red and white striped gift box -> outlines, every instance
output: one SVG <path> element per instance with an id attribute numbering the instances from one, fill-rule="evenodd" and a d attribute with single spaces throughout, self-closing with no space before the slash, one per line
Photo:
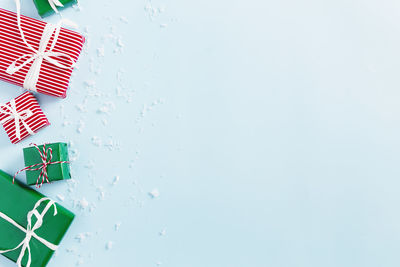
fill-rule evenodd
<path id="1" fill-rule="evenodd" d="M 17 14 L 13 12 L 6 10 L 0 8 L 0 79 L 10 82 L 19 86 L 23 86 L 26 75 L 32 64 L 32 62 L 23 67 L 21 70 L 11 75 L 6 72 L 11 63 L 24 54 L 32 54 L 32 51 L 24 44 L 18 29 L 17 20 Z M 54 96 L 65 98 L 70 78 L 72 73 L 72 69 L 67 69 L 59 68 L 48 61 L 44 60 L 41 68 L 39 77 L 36 88 L 37 92 Z M 63 53 L 69 55 L 76 61 L 81 53 L 85 40 L 84 36 L 76 32 L 61 27 L 61 29 L 59 37 L 53 51 Z M 46 23 L 41 21 L 24 16 L 21 16 L 21 24 L 26 40 L 34 49 L 38 49 Z M 61 57 L 56 59 L 67 66 L 70 62 L 66 57 Z M 47 49 L 49 49 L 54 38 L 52 36 L 48 44 Z"/>
<path id="2" fill-rule="evenodd" d="M 42 128 L 50 124 L 47 118 L 43 112 L 36 99 L 32 93 L 27 92 L 14 99 L 15 103 L 16 110 L 18 113 L 30 111 L 33 114 L 24 120 L 24 121 L 29 127 L 35 133 Z M 5 104 L 0 104 L 0 121 L 10 118 L 3 123 L 3 126 L 12 143 L 15 144 L 19 142 L 23 139 L 29 136 L 30 134 L 21 120 L 19 121 L 20 131 L 20 138 L 19 140 L 16 134 L 16 129 L 15 120 L 7 114 L 10 110 L 3 105 L 6 105 L 11 108 L 11 101 Z"/>

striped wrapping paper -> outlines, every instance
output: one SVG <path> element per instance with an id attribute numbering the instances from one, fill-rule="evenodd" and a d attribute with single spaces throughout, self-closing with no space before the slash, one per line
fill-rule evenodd
<path id="1" fill-rule="evenodd" d="M 32 52 L 23 42 L 17 24 L 17 14 L 0 8 L 0 79 L 23 87 L 24 80 L 27 73 L 33 62 L 28 64 L 20 70 L 12 75 L 6 73 L 6 70 L 11 63 L 24 54 L 32 54 Z M 61 69 L 45 60 L 44 59 L 41 69 L 37 86 L 37 92 L 54 96 L 65 98 L 70 78 L 72 73 L 72 69 Z M 81 34 L 61 27 L 61 29 L 59 37 L 53 51 L 68 54 L 76 61 L 82 49 L 85 39 Z M 24 16 L 21 16 L 21 23 L 22 29 L 28 42 L 34 49 L 38 49 L 44 28 L 47 23 Z M 66 57 L 59 57 L 56 59 L 67 65 L 71 63 Z M 53 40 L 53 36 L 49 41 L 47 49 L 49 49 Z"/>
<path id="2" fill-rule="evenodd" d="M 42 128 L 50 124 L 47 118 L 40 107 L 36 99 L 32 93 L 27 92 L 15 98 L 16 108 L 17 112 L 21 112 L 29 109 L 33 114 L 33 115 L 24 120 L 32 130 L 35 133 Z M 9 120 L 3 124 L 3 126 L 12 143 L 15 144 L 19 142 L 30 135 L 21 122 L 20 121 L 20 126 L 21 140 L 16 137 L 15 120 Z M 0 121 L 9 116 L 0 112 Z M 0 105 L 1 110 L 7 111 L 8 110 Z M 4 104 L 10 106 L 10 102 Z"/>

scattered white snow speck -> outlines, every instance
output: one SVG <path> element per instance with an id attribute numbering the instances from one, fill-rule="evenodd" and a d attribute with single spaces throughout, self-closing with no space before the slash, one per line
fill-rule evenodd
<path id="1" fill-rule="evenodd" d="M 104 46 L 97 48 L 97 56 L 100 57 L 104 57 L 105 55 L 105 50 Z"/>
<path id="2" fill-rule="evenodd" d="M 154 16 L 155 17 L 157 13 L 157 9 L 153 7 L 151 1 L 150 1 L 146 4 L 144 9 L 148 16 L 150 20 L 154 20 Z"/>
<path id="3" fill-rule="evenodd" d="M 120 176 L 116 175 L 118 176 L 115 176 L 113 180 L 112 185 L 116 185 L 119 181 L 120 180 Z"/>
<path id="4" fill-rule="evenodd" d="M 93 169 L 95 164 L 94 165 L 94 161 L 93 160 L 89 160 L 89 162 L 83 166 L 88 169 Z"/>
<path id="5" fill-rule="evenodd" d="M 99 113 L 110 114 L 110 112 L 116 109 L 116 107 L 115 103 L 108 101 L 110 102 L 107 102 L 103 103 L 101 107 L 96 111 Z"/>
<path id="6" fill-rule="evenodd" d="M 76 240 L 81 243 L 83 241 L 87 238 L 93 235 L 91 234 L 93 233 L 87 232 L 85 233 L 80 233 L 77 235 L 75 237 Z"/>
<path id="7" fill-rule="evenodd" d="M 96 86 L 96 82 L 93 80 L 89 80 L 85 81 L 85 84 L 87 88 L 94 88 Z"/>
<path id="8" fill-rule="evenodd" d="M 128 19 L 124 16 L 121 16 L 120 19 L 120 21 L 124 23 L 128 23 Z"/>
<path id="9" fill-rule="evenodd" d="M 113 242 L 112 241 L 108 241 L 105 246 L 106 250 L 111 250 L 113 247 Z"/>
<path id="10" fill-rule="evenodd" d="M 80 199 L 82 200 L 79 200 L 78 204 L 79 208 L 83 210 L 84 209 L 85 209 L 89 206 L 89 202 L 84 198 Z"/>
<path id="11" fill-rule="evenodd" d="M 81 243 L 86 237 L 83 233 L 81 233 L 76 236 L 75 237 L 76 240 Z"/>
<path id="12" fill-rule="evenodd" d="M 117 37 L 116 42 L 116 47 L 113 52 L 117 54 L 118 53 L 122 53 L 124 50 L 125 45 L 124 44 L 122 41 L 121 37 Z"/>
<path id="13" fill-rule="evenodd" d="M 116 222 L 114 227 L 115 231 L 118 231 L 119 230 L 121 226 L 121 222 L 117 222 L 117 224 Z"/>
<path id="14" fill-rule="evenodd" d="M 76 161 L 79 155 L 79 154 L 78 150 L 75 148 L 70 148 L 69 153 L 69 158 L 71 162 Z"/>
<path id="15" fill-rule="evenodd" d="M 84 264 L 84 261 L 82 257 L 81 256 L 77 262 L 76 261 L 76 266 L 79 266 Z"/>
<path id="16" fill-rule="evenodd" d="M 61 200 L 59 201 L 64 201 L 65 199 L 65 197 L 61 194 L 59 194 L 55 197 L 57 197 L 57 199 Z"/>
<path id="17" fill-rule="evenodd" d="M 76 252 L 76 248 L 66 248 L 66 252 L 69 253 L 75 253 Z"/>
<path id="18" fill-rule="evenodd" d="M 69 179 L 68 181 L 67 179 L 67 184 L 69 188 L 76 188 L 77 184 L 77 181 L 74 179 Z"/>
<path id="19" fill-rule="evenodd" d="M 120 68 L 117 73 L 117 78 L 118 82 L 122 83 L 120 82 L 122 82 L 122 77 L 125 72 L 126 71 L 122 68 Z"/>
<path id="20" fill-rule="evenodd" d="M 153 189 L 150 193 L 149 191 L 149 195 L 153 198 L 157 198 L 161 195 L 160 194 L 158 189 Z"/>
<path id="21" fill-rule="evenodd" d="M 115 140 L 111 139 L 107 141 L 108 142 L 103 145 L 108 148 L 110 152 L 111 151 L 120 150 L 120 144 Z"/>
<path id="22" fill-rule="evenodd" d="M 96 192 L 99 192 L 98 200 L 104 200 L 105 196 L 105 194 L 104 190 L 102 186 L 98 186 L 96 190 L 98 191 Z"/>
<path id="23" fill-rule="evenodd" d="M 80 104 L 76 104 L 75 106 L 79 112 L 84 113 L 88 112 L 87 111 L 87 104 L 86 102 L 88 101 L 84 101 L 84 103 Z"/>
<path id="24" fill-rule="evenodd" d="M 166 234 L 166 229 L 164 229 L 160 231 L 159 234 L 161 236 L 165 236 Z"/>
<path id="25" fill-rule="evenodd" d="M 75 130 L 79 133 L 83 133 L 82 132 L 85 126 L 85 122 L 83 120 L 79 120 L 77 127 L 77 130 Z"/>
<path id="26" fill-rule="evenodd" d="M 66 120 L 64 120 L 62 126 L 65 127 L 71 125 L 71 122 Z"/>
<path id="27" fill-rule="evenodd" d="M 93 145 L 100 147 L 102 143 L 102 141 L 100 137 L 95 136 L 94 135 L 91 139 Z"/>
<path id="28" fill-rule="evenodd" d="M 122 41 L 121 38 L 118 38 L 117 41 L 117 43 L 116 43 L 118 47 L 122 47 L 121 48 L 125 46 Z"/>

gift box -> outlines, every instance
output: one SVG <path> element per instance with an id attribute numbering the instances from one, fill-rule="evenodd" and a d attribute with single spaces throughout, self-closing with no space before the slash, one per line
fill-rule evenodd
<path id="1" fill-rule="evenodd" d="M 17 180 L 13 185 L 13 180 L 11 176 L 0 170 L 0 253 L 11 260 L 17 263 L 18 266 L 31 267 L 45 267 L 74 219 L 74 214 L 58 204 L 39 193 L 21 184 Z"/>
<path id="2" fill-rule="evenodd" d="M 0 8 L 0 79 L 23 87 L 28 90 L 59 97 L 66 97 L 66 93 L 73 68 L 81 52 L 85 39 L 82 35 L 76 32 L 47 23 L 21 15 Z M 18 19 L 20 19 L 20 28 L 19 26 Z"/>
<path id="3" fill-rule="evenodd" d="M 27 137 L 34 134 L 42 128 L 50 124 L 47 118 L 41 109 L 35 97 L 29 92 L 27 92 L 5 104 L 0 104 L 0 122 L 3 126 L 12 143 L 15 144 Z"/>
<path id="4" fill-rule="evenodd" d="M 74 4 L 77 4 L 77 0 L 33 0 L 40 16 L 45 17 L 54 13 L 58 13 L 58 10 L 71 6 Z"/>
<path id="5" fill-rule="evenodd" d="M 41 186 L 44 182 L 48 183 L 52 181 L 71 179 L 68 151 L 68 147 L 66 143 L 53 143 L 51 144 L 46 144 L 38 146 L 34 144 L 35 145 L 23 149 L 25 168 L 21 171 L 26 171 L 26 180 L 28 185 L 34 185 Z"/>

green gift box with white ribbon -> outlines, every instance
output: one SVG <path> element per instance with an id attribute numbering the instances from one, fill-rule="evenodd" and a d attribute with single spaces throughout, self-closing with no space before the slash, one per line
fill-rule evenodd
<path id="1" fill-rule="evenodd" d="M 34 190 L 25 186 L 17 181 L 13 182 L 13 177 L 6 173 L 0 170 L 0 253 L 14 262 L 20 267 L 45 267 L 74 219 L 74 214 L 45 196 Z"/>

